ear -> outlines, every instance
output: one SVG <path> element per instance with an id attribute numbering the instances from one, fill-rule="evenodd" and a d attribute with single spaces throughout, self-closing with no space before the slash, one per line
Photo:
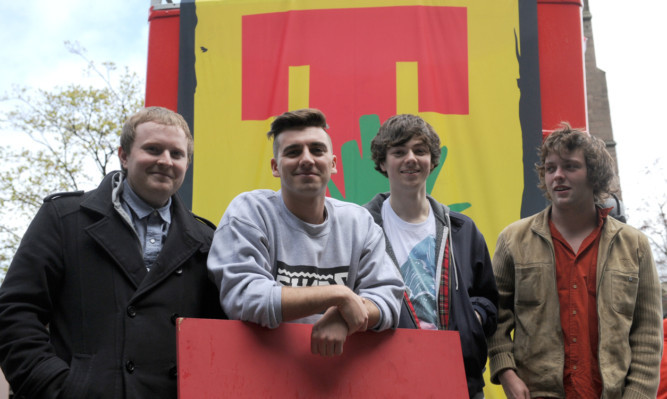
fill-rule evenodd
<path id="1" fill-rule="evenodd" d="M 273 176 L 276 177 L 280 177 L 280 173 L 278 168 L 278 164 L 275 158 L 272 158 L 270 164 L 271 162 L 271 167 Z"/>
<path id="2" fill-rule="evenodd" d="M 121 165 L 124 170 L 127 170 L 127 164 L 128 162 L 127 155 L 121 146 L 119 146 L 118 149 L 118 155 Z"/>
<path id="3" fill-rule="evenodd" d="M 382 172 L 386 173 L 387 171 L 385 164 L 385 161 L 384 161 L 382 162 L 381 162 L 379 166 L 382 171 Z"/>
<path id="4" fill-rule="evenodd" d="M 331 174 L 336 174 L 337 172 L 336 166 L 337 160 L 337 159 L 336 155 L 333 155 L 332 158 L 332 163 Z"/>

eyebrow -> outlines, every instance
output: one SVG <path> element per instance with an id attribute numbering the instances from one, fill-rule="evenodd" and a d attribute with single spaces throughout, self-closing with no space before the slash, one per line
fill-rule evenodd
<path id="1" fill-rule="evenodd" d="M 323 147 L 327 149 L 328 151 L 328 147 L 327 143 L 320 141 L 317 141 L 313 142 L 305 143 L 306 146 L 311 147 Z M 296 143 L 287 146 L 283 148 L 282 152 L 283 152 L 296 148 L 300 148 L 305 144 L 303 143 Z"/>

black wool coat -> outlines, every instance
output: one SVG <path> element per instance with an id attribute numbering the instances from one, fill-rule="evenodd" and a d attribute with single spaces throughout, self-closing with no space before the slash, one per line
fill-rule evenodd
<path id="1" fill-rule="evenodd" d="M 164 246 L 150 272 L 146 274 L 140 243 L 136 235 L 114 208 L 111 198 L 113 173 L 107 175 L 97 189 L 86 193 L 70 193 L 47 198 L 26 232 L 0 289 L 0 364 L 17 398 L 176 398 L 176 319 L 180 317 L 223 318 L 216 287 L 207 277 L 206 260 L 214 229 L 193 217 L 176 195 L 172 199 L 172 221 Z"/>

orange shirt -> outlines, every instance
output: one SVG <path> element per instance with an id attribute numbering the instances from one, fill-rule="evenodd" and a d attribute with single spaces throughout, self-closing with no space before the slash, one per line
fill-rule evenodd
<path id="1" fill-rule="evenodd" d="M 660 369 L 660 382 L 658 390 L 657 399 L 667 399 L 667 319 L 663 319 L 663 333 L 664 337 L 663 354 Z"/>
<path id="2" fill-rule="evenodd" d="M 565 360 L 563 379 L 566 397 L 600 399 L 602 387 L 598 358 L 598 327 L 596 297 L 596 277 L 598 248 L 602 226 L 611 208 L 598 211 L 598 225 L 582 243 L 576 254 L 551 221 L 549 222 L 555 253 L 557 285 L 560 304 L 560 317 L 563 335 Z"/>

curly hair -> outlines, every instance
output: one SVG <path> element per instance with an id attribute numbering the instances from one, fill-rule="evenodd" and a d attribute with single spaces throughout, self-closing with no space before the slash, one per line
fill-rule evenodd
<path id="1" fill-rule="evenodd" d="M 403 145 L 413 138 L 421 138 L 428 147 L 431 155 L 431 169 L 438 166 L 441 153 L 440 143 L 440 139 L 432 126 L 418 116 L 409 114 L 401 114 L 390 117 L 383 123 L 371 143 L 371 147 L 372 159 L 375 164 L 375 169 L 385 176 L 388 176 L 386 172 L 382 170 L 381 165 L 386 161 L 387 151 L 392 147 Z"/>
<path id="2" fill-rule="evenodd" d="M 593 190 L 595 202 L 600 205 L 611 193 L 616 191 L 616 177 L 613 160 L 606 148 L 604 141 L 591 135 L 584 131 L 572 128 L 568 123 L 562 122 L 561 127 L 549 135 L 538 149 L 539 163 L 535 164 L 539 179 L 538 187 L 542 190 L 546 198 L 551 201 L 545 182 L 545 160 L 551 152 L 561 154 L 582 148 L 587 170 L 587 179 Z"/>

